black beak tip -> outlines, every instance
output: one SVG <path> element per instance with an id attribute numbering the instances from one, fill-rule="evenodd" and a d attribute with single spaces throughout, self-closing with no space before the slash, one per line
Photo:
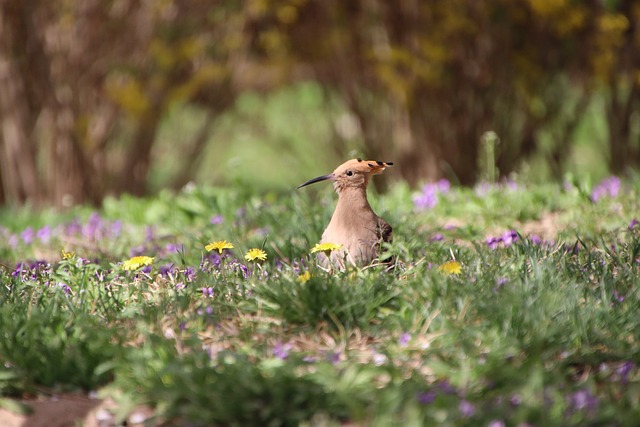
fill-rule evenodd
<path id="1" fill-rule="evenodd" d="M 305 186 L 318 182 L 326 180 L 331 178 L 331 175 L 326 175 L 315 178 L 314 178 L 296 187 L 296 189 L 299 189 Z"/>

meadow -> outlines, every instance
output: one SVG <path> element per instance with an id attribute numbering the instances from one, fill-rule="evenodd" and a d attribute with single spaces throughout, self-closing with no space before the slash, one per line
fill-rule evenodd
<path id="1" fill-rule="evenodd" d="M 391 273 L 375 266 L 330 274 L 317 267 L 311 253 L 332 213 L 336 197 L 327 186 L 305 191 L 258 194 L 249 190 L 188 186 L 178 193 L 164 191 L 149 199 L 107 199 L 98 211 L 83 206 L 66 212 L 0 210 L 0 407 L 21 408 L 36 396 L 80 390 L 117 401 L 116 421 L 124 420 L 132 409 L 142 404 L 154 410 L 146 425 L 248 425 L 495 426 L 636 425 L 640 417 L 639 344 L 640 178 L 608 178 L 597 185 L 575 182 L 529 185 L 512 181 L 460 189 L 443 180 L 416 190 L 395 183 L 385 195 L 370 194 L 372 208 L 394 227 L 394 242 L 383 249 L 397 262 Z"/>

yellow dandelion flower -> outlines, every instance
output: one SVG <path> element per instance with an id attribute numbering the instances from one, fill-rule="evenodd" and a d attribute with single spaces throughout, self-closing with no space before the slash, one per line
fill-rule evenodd
<path id="1" fill-rule="evenodd" d="M 144 266 L 152 264 L 154 259 L 153 257 L 145 256 L 137 256 L 123 262 L 123 269 L 129 271 L 136 270 Z"/>
<path id="2" fill-rule="evenodd" d="M 69 260 L 75 257 L 75 253 L 72 251 L 67 251 L 63 248 L 62 250 L 61 248 L 61 258 L 64 260 Z"/>
<path id="3" fill-rule="evenodd" d="M 298 276 L 296 280 L 301 283 L 303 284 L 310 280 L 311 276 L 310 272 L 308 271 L 306 271 Z"/>
<path id="4" fill-rule="evenodd" d="M 251 248 L 253 249 L 248 250 L 244 257 L 247 261 L 265 261 L 267 258 L 267 253 L 261 249 L 255 248 Z"/>
<path id="5" fill-rule="evenodd" d="M 221 241 L 218 241 L 212 242 L 206 245 L 205 248 L 208 252 L 215 250 L 219 251 L 219 254 L 222 254 L 223 250 L 228 249 L 232 249 L 234 248 L 233 244 L 230 243 L 225 240 Z"/>
<path id="6" fill-rule="evenodd" d="M 330 243 L 326 242 L 328 243 L 321 243 L 317 244 L 312 248 L 311 249 L 311 253 L 324 252 L 326 256 L 330 256 L 330 255 L 332 251 L 336 251 L 341 249 L 343 245 L 341 244 Z"/>
<path id="7" fill-rule="evenodd" d="M 446 275 L 454 275 L 461 274 L 462 268 L 462 264 L 457 261 L 453 260 L 455 261 L 448 261 L 439 266 L 438 269 L 441 272 Z"/>

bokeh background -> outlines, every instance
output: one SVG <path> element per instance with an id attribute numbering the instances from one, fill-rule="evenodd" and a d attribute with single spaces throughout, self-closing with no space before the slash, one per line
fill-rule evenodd
<path id="1" fill-rule="evenodd" d="M 0 205 L 69 206 L 80 203 L 100 203 L 106 195 L 148 195 L 165 188 L 178 189 L 190 182 L 240 187 L 257 191 L 288 191 L 308 178 L 328 172 L 347 158 L 359 155 L 397 163 L 388 180 L 405 180 L 411 185 L 443 178 L 464 185 L 516 175 L 518 179 L 538 182 L 572 177 L 593 180 L 634 169 L 640 161 L 640 2 L 628 0 L 253 0 L 241 1 L 181 0 L 5 0 L 0 3 Z"/>

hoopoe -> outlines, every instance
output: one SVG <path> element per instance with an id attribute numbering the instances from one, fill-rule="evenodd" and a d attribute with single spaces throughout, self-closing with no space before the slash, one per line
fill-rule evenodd
<path id="1" fill-rule="evenodd" d="M 338 250 L 332 251 L 330 257 L 320 252 L 318 259 L 320 265 L 326 268 L 334 268 L 345 269 L 345 260 L 354 265 L 367 265 L 378 259 L 381 242 L 392 242 L 392 228 L 386 221 L 375 214 L 368 201 L 366 191 L 371 176 L 382 173 L 387 167 L 393 166 L 392 162 L 371 161 L 358 158 L 350 160 L 336 168 L 333 173 L 312 179 L 300 185 L 298 189 L 307 185 L 326 180 L 334 181 L 334 188 L 338 195 L 338 202 L 329 224 L 323 233 L 320 243 L 331 243 L 343 246 Z"/>

